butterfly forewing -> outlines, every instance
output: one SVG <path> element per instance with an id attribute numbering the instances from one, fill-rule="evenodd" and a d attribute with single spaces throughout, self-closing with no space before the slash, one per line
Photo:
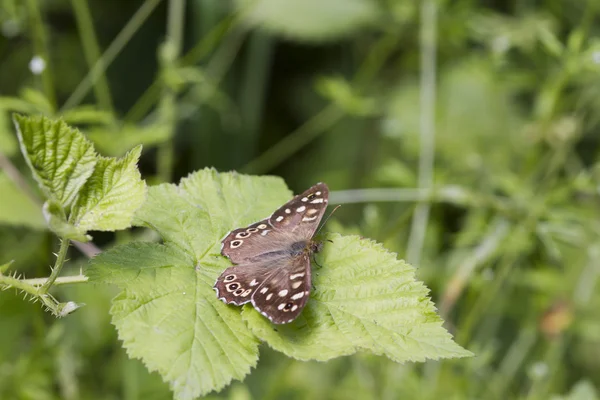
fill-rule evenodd
<path id="1" fill-rule="evenodd" d="M 318 247 L 313 245 L 312 238 L 326 209 L 328 201 L 328 189 L 326 184 L 319 183 L 304 192 L 296 196 L 277 210 L 268 218 L 246 227 L 233 230 L 223 239 L 221 253 L 237 265 L 224 271 L 218 279 L 214 287 L 220 299 L 226 302 L 239 305 L 251 301 L 260 312 L 276 324 L 289 322 L 298 316 L 307 302 L 311 284 L 310 275 L 310 256 Z"/>
<path id="2" fill-rule="evenodd" d="M 245 228 L 236 229 L 227 234 L 222 241 L 221 253 L 225 256 L 229 257 L 232 262 L 238 264 L 254 259 L 262 254 L 278 250 L 283 250 L 297 240 L 310 240 L 314 234 L 326 209 L 328 200 L 328 188 L 324 183 L 319 183 L 304 192 L 296 196 L 273 213 L 269 218 L 252 224 Z"/>
<path id="3" fill-rule="evenodd" d="M 312 238 L 327 207 L 328 199 L 328 187 L 323 183 L 318 183 L 304 192 L 296 196 L 273 213 L 268 219 L 270 223 L 275 229 L 284 231 L 289 233 L 293 233 L 295 238 L 307 240 Z"/>
<path id="4" fill-rule="evenodd" d="M 268 219 L 254 223 L 247 227 L 234 230 L 229 233 L 222 241 L 221 253 L 229 258 L 232 262 L 237 264 L 242 263 L 247 260 L 251 260 L 265 251 L 265 246 L 268 242 L 264 237 L 275 229 L 270 224 Z"/>

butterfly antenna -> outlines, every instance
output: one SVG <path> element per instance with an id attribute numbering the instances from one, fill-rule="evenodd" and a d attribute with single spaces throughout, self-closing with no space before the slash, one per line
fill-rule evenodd
<path id="1" fill-rule="evenodd" d="M 329 219 L 337 209 L 341 207 L 341 205 L 337 205 L 327 217 L 323 223 L 318 229 L 315 235 L 315 237 L 325 225 Z"/>

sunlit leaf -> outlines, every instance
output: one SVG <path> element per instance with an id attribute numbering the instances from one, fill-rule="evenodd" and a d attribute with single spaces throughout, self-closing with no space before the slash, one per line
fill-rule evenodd
<path id="1" fill-rule="evenodd" d="M 131 151 L 121 159 L 109 158 L 99 158 L 93 173 L 82 188 L 69 219 L 82 231 L 86 232 L 90 230 L 113 231 L 130 227 L 134 213 L 142 204 L 145 198 L 146 187 L 137 168 L 137 162 L 140 156 L 142 147 L 138 146 Z"/>
<path id="2" fill-rule="evenodd" d="M 36 180 L 47 198 L 58 204 L 65 209 L 69 207 L 75 199 L 79 191 L 93 172 L 96 161 L 96 155 L 92 143 L 86 139 L 79 131 L 70 127 L 63 121 L 53 121 L 45 117 L 36 116 L 30 117 L 15 114 L 14 118 L 22 152 Z"/>
<path id="3" fill-rule="evenodd" d="M 103 253 L 94 259 L 87 273 L 92 281 L 117 284 L 123 290 L 115 300 L 111 312 L 120 337 L 130 356 L 142 359 L 149 369 L 158 371 L 170 384 L 177 399 L 190 399 L 221 388 L 233 379 L 242 379 L 256 363 L 258 356 L 258 342 L 241 318 L 239 308 L 227 306 L 217 299 L 212 286 L 220 272 L 228 266 L 227 260 L 220 255 L 220 240 L 231 227 L 253 222 L 257 215 L 267 215 L 287 198 L 290 194 L 280 179 L 270 177 L 253 178 L 232 173 L 218 174 L 212 170 L 203 170 L 182 180 L 180 185 L 165 184 L 150 188 L 147 201 L 137 214 L 137 223 L 157 230 L 164 239 L 164 244 L 142 243 L 131 243 Z"/>
<path id="4" fill-rule="evenodd" d="M 244 317 L 255 334 L 275 349 L 297 359 L 322 361 L 363 350 L 386 356 L 397 362 L 422 361 L 429 359 L 461 357 L 473 355 L 452 341 L 451 335 L 442 327 L 442 320 L 435 312 L 435 308 L 428 295 L 428 289 L 420 282 L 416 280 L 414 268 L 384 249 L 380 244 L 355 236 L 345 236 L 330 234 L 325 237 L 326 245 L 315 261 L 323 267 L 313 267 L 313 289 L 309 302 L 301 315 L 292 323 L 275 327 L 250 306 L 244 308 Z"/>
<path id="5" fill-rule="evenodd" d="M 291 196 L 281 180 L 269 177 L 254 177 L 203 170 L 182 180 L 179 186 L 165 184 L 150 188 L 147 202 L 137 214 L 136 223 L 155 229 L 161 234 L 165 244 L 135 243 L 119 247 L 96 257 L 87 273 L 93 281 L 116 284 L 124 290 L 116 299 L 112 310 L 113 320 L 130 355 L 142 359 L 151 370 L 157 370 L 172 386 L 177 398 L 188 398 L 220 388 L 233 378 L 241 379 L 256 361 L 256 340 L 240 316 L 240 308 L 227 306 L 217 299 L 212 287 L 216 278 L 230 263 L 220 255 L 221 239 L 230 229 L 253 222 L 268 215 Z M 296 358 L 324 360 L 362 350 L 383 354 L 397 361 L 466 356 L 471 354 L 455 344 L 443 328 L 423 284 L 414 279 L 414 269 L 374 242 L 353 237 L 329 235 L 334 242 L 319 259 L 324 268 L 315 271 L 315 291 L 307 309 L 295 323 L 276 327 L 250 307 L 244 310 L 244 317 L 256 335 L 276 349 Z"/>

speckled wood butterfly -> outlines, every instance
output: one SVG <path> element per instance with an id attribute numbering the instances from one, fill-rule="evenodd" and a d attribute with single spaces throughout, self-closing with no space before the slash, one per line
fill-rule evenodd
<path id="1" fill-rule="evenodd" d="M 263 315 L 276 324 L 288 323 L 296 319 L 307 303 L 311 288 L 311 255 L 321 249 L 322 244 L 312 239 L 327 207 L 328 199 L 328 186 L 323 183 L 318 183 L 303 193 L 296 196 L 277 210 L 269 217 L 244 228 L 235 229 L 226 235 L 222 242 L 221 254 L 228 257 L 235 265 L 225 270 L 219 277 L 214 286 L 218 298 L 226 303 L 240 305 L 250 302 Z"/>

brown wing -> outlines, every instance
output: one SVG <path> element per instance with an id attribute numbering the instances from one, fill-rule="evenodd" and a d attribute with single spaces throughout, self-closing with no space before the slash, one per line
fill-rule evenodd
<path id="1" fill-rule="evenodd" d="M 213 287 L 219 299 L 228 304 L 241 305 L 251 301 L 254 307 L 263 315 L 276 324 L 289 323 L 299 315 L 307 303 L 310 294 L 311 284 L 310 254 L 306 253 L 293 258 L 271 260 L 249 264 L 236 265 L 225 270 L 220 276 Z"/>
<path id="2" fill-rule="evenodd" d="M 283 251 L 287 251 L 293 243 L 304 240 L 310 240 L 314 234 L 325 211 L 328 203 L 328 186 L 323 183 L 318 183 L 302 193 L 296 196 L 273 213 L 269 218 L 255 223 L 247 227 L 233 230 L 222 240 L 221 254 L 230 258 L 232 262 L 238 264 L 251 262 L 266 258 L 280 257 Z"/>
<path id="3" fill-rule="evenodd" d="M 284 260 L 284 264 L 277 266 L 273 273 L 266 278 L 257 288 L 253 293 L 251 301 L 254 307 L 263 315 L 276 324 L 280 324 L 292 322 L 300 314 L 307 303 L 310 295 L 311 283 L 310 253 L 304 253 L 296 257 Z"/>
<path id="4" fill-rule="evenodd" d="M 264 283 L 274 272 L 277 265 L 277 261 L 272 260 L 259 263 L 255 263 L 248 265 L 237 265 L 226 269 L 219 277 L 213 287 L 217 294 L 217 298 L 228 304 L 241 305 L 251 301 L 253 295 L 262 283 Z"/>

